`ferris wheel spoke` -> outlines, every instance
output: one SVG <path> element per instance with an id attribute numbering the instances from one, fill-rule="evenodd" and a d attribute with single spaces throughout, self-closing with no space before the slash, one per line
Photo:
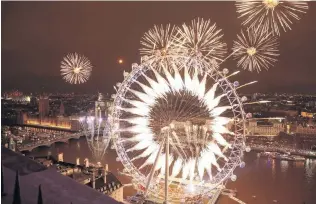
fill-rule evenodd
<path id="1" fill-rule="evenodd" d="M 218 156 L 222 158 L 226 161 L 228 161 L 228 159 L 222 152 L 218 146 L 218 144 L 217 146 L 214 142 L 210 142 L 208 145 L 208 149 L 213 152 Z"/>
<path id="2" fill-rule="evenodd" d="M 159 146 L 155 144 L 152 145 L 147 147 L 147 149 L 141 154 L 131 159 L 131 161 L 133 161 L 137 159 L 146 157 L 150 155 L 154 152 L 159 148 Z"/>
<path id="3" fill-rule="evenodd" d="M 218 133 L 214 132 L 212 135 L 213 138 L 221 145 L 226 147 L 226 146 L 230 148 L 231 148 L 231 144 L 228 143 L 223 137 L 220 133 Z"/>
<path id="4" fill-rule="evenodd" d="M 147 181 L 145 190 L 145 194 L 144 194 L 146 198 L 147 195 L 151 180 L 152 180 L 155 170 L 157 164 L 159 159 L 159 157 L 161 153 L 165 140 L 164 138 L 159 145 L 160 145 L 159 149 L 157 154 L 153 165 L 150 171 L 149 177 Z"/>
<path id="5" fill-rule="evenodd" d="M 187 156 L 184 150 L 183 151 L 183 146 L 180 141 L 178 136 L 177 135 L 175 131 L 172 131 L 172 134 L 171 134 L 173 137 L 172 136 L 170 141 L 172 142 L 170 142 L 171 144 L 174 148 L 174 149 L 177 153 L 181 159 L 186 159 L 187 157 Z M 176 141 L 176 145 L 173 141 L 174 138 Z M 181 151 L 181 153 L 179 152 Z M 179 150 L 180 148 L 180 151 Z"/>
<path id="6" fill-rule="evenodd" d="M 157 93 L 155 93 L 154 89 L 153 89 L 148 86 L 147 86 L 144 84 L 138 81 L 136 81 L 137 84 L 141 86 L 145 93 L 152 98 L 155 99 L 157 98 Z"/>

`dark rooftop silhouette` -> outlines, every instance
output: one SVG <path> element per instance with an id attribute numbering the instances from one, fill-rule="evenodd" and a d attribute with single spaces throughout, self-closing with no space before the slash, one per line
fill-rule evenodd
<path id="1" fill-rule="evenodd" d="M 95 181 L 95 189 L 101 192 L 105 192 L 110 193 L 119 188 L 122 187 L 122 184 L 113 173 L 109 172 L 107 172 L 106 178 L 106 182 L 104 182 L 104 177 L 97 178 Z M 88 182 L 86 185 L 92 188 L 93 186 L 92 181 Z"/>
<path id="2" fill-rule="evenodd" d="M 1 155 L 3 167 L 3 173 L 4 191 L 8 194 L 2 197 L 1 203 L 6 204 L 12 204 L 14 195 L 19 193 L 21 203 L 26 204 L 32 204 L 37 203 L 39 195 L 39 185 L 41 185 L 42 203 L 49 204 L 67 204 L 71 203 L 80 204 L 118 204 L 119 202 L 85 185 L 81 184 L 70 178 L 59 173 L 53 168 L 48 168 L 20 154 L 14 152 L 2 146 L 1 150 L 2 154 Z M 15 186 L 19 186 L 19 190 L 15 190 Z M 19 203 L 17 198 L 14 203 Z M 16 176 L 19 179 L 15 179 Z M 15 180 L 17 180 L 16 185 Z"/>

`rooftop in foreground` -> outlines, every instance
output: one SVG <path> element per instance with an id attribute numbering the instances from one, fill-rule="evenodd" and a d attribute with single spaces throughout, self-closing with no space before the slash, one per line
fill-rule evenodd
<path id="1" fill-rule="evenodd" d="M 83 185 L 66 176 L 62 175 L 52 168 L 48 168 L 20 154 L 14 152 L 6 148 L 2 147 L 1 150 L 2 167 L 3 169 L 4 191 L 7 195 L 1 198 L 1 203 L 7 204 L 11 204 L 13 200 L 13 195 L 16 171 L 20 172 L 19 173 L 20 192 L 21 198 L 23 204 L 32 204 L 37 203 L 38 191 L 39 184 L 42 188 L 43 200 L 45 204 L 53 204 L 57 203 L 62 204 L 67 204 L 71 203 L 78 204 L 118 204 L 118 202 L 108 196 L 101 193 L 85 185 Z"/>

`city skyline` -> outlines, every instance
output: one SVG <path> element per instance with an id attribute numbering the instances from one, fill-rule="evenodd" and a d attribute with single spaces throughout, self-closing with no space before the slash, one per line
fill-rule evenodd
<path id="1" fill-rule="evenodd" d="M 99 92 L 114 93 L 113 85 L 123 80 L 123 70 L 130 71 L 132 62 L 139 63 L 140 59 L 139 52 L 140 40 L 144 33 L 155 25 L 166 24 L 180 25 L 184 22 L 188 22 L 197 17 L 202 17 L 216 23 L 219 28 L 223 30 L 224 39 L 228 44 L 228 48 L 232 48 L 233 41 L 239 33 L 241 28 L 241 20 L 236 18 L 237 14 L 234 2 L 84 2 L 2 2 L 2 90 L 18 89 L 25 92 L 43 91 L 48 92 L 54 91 L 63 92 Z M 277 63 L 267 71 L 263 71 L 259 73 L 241 70 L 239 76 L 231 79 L 244 83 L 255 80 L 260 82 L 242 90 L 245 92 L 262 92 L 315 93 L 316 82 L 315 77 L 316 73 L 313 47 L 316 43 L 316 27 L 313 23 L 316 19 L 316 2 L 309 2 L 309 11 L 303 15 L 301 20 L 294 23 L 290 32 L 282 33 L 280 39 L 280 56 Z M 60 63 L 65 55 L 72 52 L 76 52 L 86 55 L 94 66 L 91 77 L 87 83 L 78 85 L 71 85 L 65 82 L 60 75 Z M 238 69 L 234 60 L 228 60 L 221 68 L 227 67 L 232 72 Z M 121 58 L 125 60 L 123 64 L 117 62 Z M 230 14 L 223 17 L 223 10 Z M 77 12 L 68 12 L 72 10 Z"/>

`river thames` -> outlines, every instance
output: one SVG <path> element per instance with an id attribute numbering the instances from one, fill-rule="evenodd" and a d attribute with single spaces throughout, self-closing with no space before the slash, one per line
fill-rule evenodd
<path id="1" fill-rule="evenodd" d="M 237 181 L 228 183 L 226 187 L 230 189 L 237 189 L 237 198 L 249 204 L 267 204 L 271 203 L 288 204 L 316 204 L 316 160 L 308 159 L 304 162 L 300 161 L 296 162 L 270 159 L 263 157 L 258 157 L 256 152 L 245 153 L 246 168 L 236 168 Z M 80 158 L 82 164 L 86 157 L 92 162 L 96 162 L 95 161 L 86 141 L 83 137 L 78 140 L 70 140 L 68 144 L 64 143 L 59 143 L 53 144 L 50 148 L 46 147 L 40 147 L 27 154 L 33 156 L 46 156 L 50 151 L 53 157 L 57 157 L 58 153 L 63 153 L 65 162 L 76 163 L 76 158 Z M 109 163 L 109 170 L 115 174 L 120 179 L 123 184 L 130 183 L 129 177 L 118 175 L 118 171 L 123 169 L 121 163 L 116 161 L 116 151 L 109 148 L 104 156 L 102 163 Z M 219 200 L 218 204 L 236 204 L 236 202 L 223 195 Z M 130 187 L 124 188 L 124 197 L 134 194 L 136 192 Z"/>

